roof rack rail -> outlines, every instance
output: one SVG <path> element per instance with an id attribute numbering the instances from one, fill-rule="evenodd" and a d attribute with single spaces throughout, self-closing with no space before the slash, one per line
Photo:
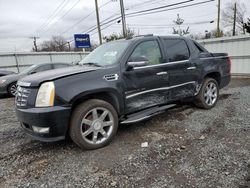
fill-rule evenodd
<path id="1" fill-rule="evenodd" d="M 155 35 L 151 34 L 147 34 L 145 35 L 138 35 L 134 37 L 150 37 Z"/>
<path id="2" fill-rule="evenodd" d="M 126 37 L 126 40 L 133 39 L 131 38 L 144 37 L 151 37 L 155 35 L 152 34 L 148 34 L 144 35 L 139 35 L 131 37 L 131 36 Z"/>

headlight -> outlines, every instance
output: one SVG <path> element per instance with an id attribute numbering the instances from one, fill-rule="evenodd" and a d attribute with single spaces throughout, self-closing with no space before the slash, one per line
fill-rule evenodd
<path id="1" fill-rule="evenodd" d="M 7 81 L 5 80 L 0 80 L 0 84 L 2 84 Z"/>
<path id="2" fill-rule="evenodd" d="M 39 107 L 46 107 L 53 106 L 54 104 L 55 93 L 55 89 L 54 82 L 46 82 L 42 84 L 39 89 L 38 92 L 36 99 L 36 105 L 34 106 Z"/>

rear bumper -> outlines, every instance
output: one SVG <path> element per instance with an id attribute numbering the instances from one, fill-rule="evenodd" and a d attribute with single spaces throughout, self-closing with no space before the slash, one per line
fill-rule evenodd
<path id="1" fill-rule="evenodd" d="M 228 75 L 221 77 L 220 89 L 221 88 L 222 88 L 226 86 L 230 83 L 231 79 L 231 74 L 228 74 Z"/>
<path id="2" fill-rule="evenodd" d="M 39 140 L 45 142 L 51 142 L 65 139 L 65 136 L 67 132 L 70 115 L 71 108 L 70 107 L 66 107 L 56 106 L 57 107 L 40 108 L 20 109 L 16 108 L 16 111 L 17 117 L 21 124 L 21 126 L 26 133 L 36 140 Z M 34 129 L 36 127 L 43 128 L 47 129 L 48 127 L 49 131 L 45 133 L 35 132 Z"/>

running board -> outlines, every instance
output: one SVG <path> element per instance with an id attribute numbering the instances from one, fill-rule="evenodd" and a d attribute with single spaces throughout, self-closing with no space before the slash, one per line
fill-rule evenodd
<path id="1" fill-rule="evenodd" d="M 119 123 L 123 124 L 127 124 L 134 123 L 144 120 L 149 119 L 151 117 L 159 114 L 165 112 L 165 110 L 166 110 L 176 105 L 177 104 L 169 104 L 171 105 L 167 105 L 158 107 L 158 106 L 135 113 L 128 116 L 127 115 L 127 119 Z"/>

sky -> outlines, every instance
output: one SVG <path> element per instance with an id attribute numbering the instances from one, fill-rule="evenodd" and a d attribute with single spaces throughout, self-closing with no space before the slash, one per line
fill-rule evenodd
<path id="1" fill-rule="evenodd" d="M 33 41 L 32 37 L 39 37 L 37 40 L 38 47 L 45 40 L 47 40 L 54 36 L 62 35 L 68 42 L 72 40 L 74 34 L 85 33 L 96 26 L 95 4 L 95 0 L 0 0 L 0 52 L 30 52 L 33 46 Z M 206 30 L 211 30 L 216 28 L 217 20 L 217 0 L 208 3 L 195 6 L 161 12 L 153 14 L 125 18 L 127 26 L 138 34 L 168 35 L 172 33 L 173 22 L 177 17 L 177 13 L 184 19 L 183 30 L 189 25 L 191 33 L 199 33 L 204 34 Z M 167 5 L 184 1 L 185 0 L 124 0 L 125 12 L 127 14 L 143 10 Z M 110 19 L 115 18 L 120 15 L 120 7 L 119 0 L 98 0 L 99 8 L 100 20 Z M 120 33 L 122 30 L 122 24 L 116 22 L 120 19 L 117 19 L 112 22 L 102 27 L 102 36 L 107 36 L 113 33 Z M 93 32 L 89 32 L 92 43 L 98 43 L 98 36 L 96 28 Z M 250 17 L 250 0 L 241 0 L 246 6 L 247 11 L 247 16 Z M 194 1 L 174 7 L 205 1 L 207 0 L 193 0 Z M 223 9 L 226 3 L 232 0 L 221 0 L 221 8 Z M 214 24 L 209 22 L 214 20 Z"/>

